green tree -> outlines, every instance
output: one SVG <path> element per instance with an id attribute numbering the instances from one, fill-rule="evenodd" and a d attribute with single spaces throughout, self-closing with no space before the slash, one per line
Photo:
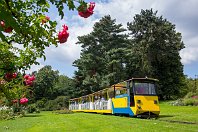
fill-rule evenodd
<path id="1" fill-rule="evenodd" d="M 176 32 L 175 27 L 172 23 L 165 19 L 161 16 L 157 16 L 157 12 L 153 12 L 151 8 L 151 10 L 142 10 L 140 14 L 135 15 L 134 20 L 127 24 L 133 44 L 134 50 L 133 54 L 139 55 L 139 60 L 136 62 L 139 67 L 140 71 L 139 75 L 157 78 L 160 80 L 159 87 L 161 92 L 160 94 L 163 99 L 168 99 L 176 97 L 181 96 L 180 90 L 185 87 L 184 83 L 183 66 L 181 63 L 181 58 L 179 54 L 179 51 L 184 48 L 184 44 L 181 40 L 181 33 Z"/>
<path id="2" fill-rule="evenodd" d="M 63 96 L 74 97 L 74 89 L 75 91 L 73 79 L 71 79 L 68 77 L 63 75 L 59 75 L 57 80 L 54 85 L 54 92 L 53 96 Z"/>
<path id="3" fill-rule="evenodd" d="M 36 101 L 37 100 L 44 98 L 49 99 L 54 99 L 53 93 L 55 92 L 54 85 L 56 81 L 57 83 L 58 79 L 58 73 L 60 72 L 52 70 L 52 67 L 48 65 L 46 66 L 45 66 L 38 71 L 36 75 L 36 80 L 33 87 L 33 90 Z"/>
<path id="4" fill-rule="evenodd" d="M 125 54 L 125 50 L 127 50 L 127 35 L 123 32 L 127 30 L 123 28 L 121 24 L 115 24 L 116 20 L 111 18 L 108 14 L 108 16 L 104 16 L 100 21 L 95 23 L 93 29 L 93 30 L 90 34 L 78 37 L 79 42 L 78 40 L 77 44 L 81 44 L 82 48 L 83 48 L 82 51 L 80 59 L 74 61 L 74 66 L 78 67 L 78 71 L 76 73 L 77 85 L 80 87 L 84 94 L 99 90 L 105 86 L 107 86 L 120 81 L 124 80 L 126 76 L 126 73 L 122 71 L 124 71 L 126 60 L 124 59 Z"/>

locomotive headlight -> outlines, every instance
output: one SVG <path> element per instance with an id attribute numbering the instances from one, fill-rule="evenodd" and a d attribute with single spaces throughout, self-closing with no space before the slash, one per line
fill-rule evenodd
<path id="1" fill-rule="evenodd" d="M 137 100 L 137 104 L 141 104 L 141 100 Z"/>
<path id="2" fill-rule="evenodd" d="M 156 100 L 154 100 L 154 104 L 158 104 L 158 101 Z"/>

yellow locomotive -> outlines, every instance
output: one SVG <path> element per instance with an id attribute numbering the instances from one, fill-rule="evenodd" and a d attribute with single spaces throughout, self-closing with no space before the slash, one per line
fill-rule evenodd
<path id="1" fill-rule="evenodd" d="M 117 84 L 112 85 L 112 86 L 88 95 L 77 98 L 71 99 L 70 98 L 69 109 L 75 112 L 88 112 L 112 114 L 118 115 L 121 114 L 132 116 L 141 117 L 147 117 L 158 116 L 160 112 L 158 97 L 156 91 L 156 85 L 157 79 L 147 78 L 133 78 Z"/>

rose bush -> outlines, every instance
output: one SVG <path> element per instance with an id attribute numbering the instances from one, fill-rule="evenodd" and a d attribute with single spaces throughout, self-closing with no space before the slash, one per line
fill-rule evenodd
<path id="1" fill-rule="evenodd" d="M 18 107 L 19 103 L 24 104 L 28 103 L 28 98 L 24 99 L 31 92 L 30 87 L 32 87 L 35 79 L 34 75 L 27 75 L 23 76 L 22 73 L 29 68 L 33 64 L 39 64 L 36 60 L 43 57 L 45 60 L 45 54 L 44 50 L 51 45 L 57 46 L 59 42 L 60 43 L 66 43 L 69 36 L 68 29 L 67 25 L 63 25 L 63 30 L 58 33 L 56 31 L 57 22 L 50 19 L 48 16 L 44 15 L 49 11 L 50 5 L 55 6 L 58 10 L 58 15 L 63 19 L 65 12 L 63 12 L 63 7 L 68 6 L 70 11 L 75 9 L 79 11 L 79 15 L 86 18 L 92 15 L 95 3 L 91 3 L 87 6 L 87 3 L 84 1 L 76 1 L 80 4 L 77 6 L 75 5 L 73 0 L 69 0 L 59 1 L 55 0 L 37 1 L 22 1 L 4 0 L 0 2 L 0 86 L 1 96 L 6 97 L 10 104 L 14 105 Z M 88 7 L 85 11 L 81 12 L 79 7 Z M 16 102 L 19 100 L 20 98 L 20 102 Z"/>

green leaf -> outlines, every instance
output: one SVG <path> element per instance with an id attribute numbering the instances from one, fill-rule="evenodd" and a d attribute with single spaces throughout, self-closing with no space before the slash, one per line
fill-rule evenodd
<path id="1" fill-rule="evenodd" d="M 68 0 L 67 4 L 69 8 L 69 10 L 74 10 L 75 8 L 75 6 L 73 0 Z"/>

